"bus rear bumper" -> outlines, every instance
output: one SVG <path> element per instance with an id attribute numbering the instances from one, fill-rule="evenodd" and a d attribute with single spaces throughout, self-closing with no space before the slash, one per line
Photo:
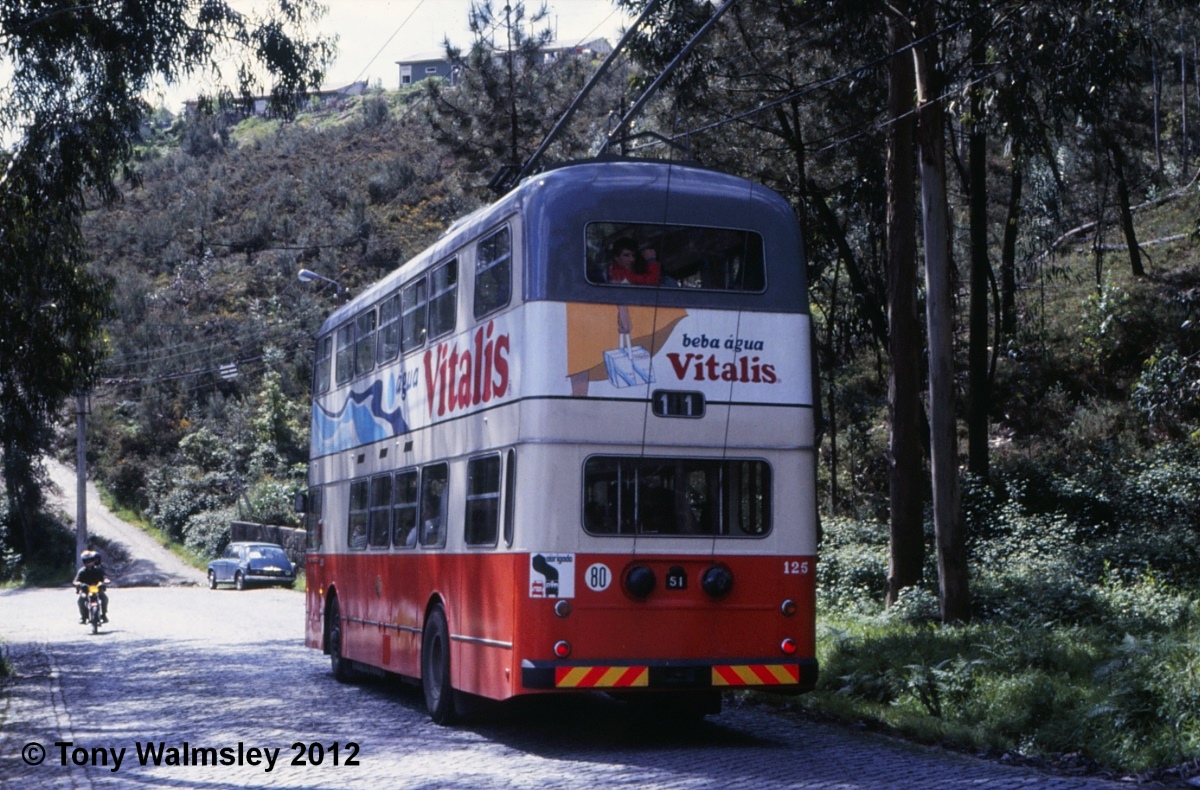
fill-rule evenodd
<path id="1" fill-rule="evenodd" d="M 740 660 L 735 663 L 718 663 L 711 661 L 614 661 L 610 662 L 558 661 L 521 661 L 521 679 L 526 689 L 582 690 L 619 690 L 645 688 L 662 690 L 751 688 L 764 691 L 798 693 L 813 690 L 819 672 L 816 658 L 794 660 L 756 659 Z"/>

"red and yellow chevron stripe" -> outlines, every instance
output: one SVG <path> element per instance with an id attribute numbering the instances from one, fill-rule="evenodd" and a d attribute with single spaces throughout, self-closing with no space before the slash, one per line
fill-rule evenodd
<path id="1" fill-rule="evenodd" d="M 613 688 L 644 687 L 648 686 L 649 670 L 647 666 L 584 666 L 580 667 L 558 667 L 555 671 L 555 688 Z"/>
<path id="2" fill-rule="evenodd" d="M 753 664 L 755 665 L 719 665 L 712 668 L 712 686 L 754 686 L 799 684 L 800 666 L 793 665 Z"/>

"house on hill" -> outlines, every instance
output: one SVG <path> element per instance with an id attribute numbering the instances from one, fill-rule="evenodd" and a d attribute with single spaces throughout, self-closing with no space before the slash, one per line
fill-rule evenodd
<path id="1" fill-rule="evenodd" d="M 446 57 L 444 51 L 432 51 L 417 54 L 396 62 L 399 68 L 399 86 L 403 88 L 430 77 L 440 77 L 449 80 L 451 85 L 457 84 L 457 70 Z"/>
<path id="2" fill-rule="evenodd" d="M 446 58 L 444 49 L 417 54 L 396 62 L 399 68 L 399 87 L 406 87 L 429 77 L 440 77 L 448 80 L 452 86 L 457 84 L 458 74 L 456 67 Z M 577 57 L 591 59 L 608 56 L 613 48 L 605 38 L 598 38 L 585 42 L 562 40 L 550 41 L 542 48 L 543 64 L 549 65 L 565 57 Z"/>
<path id="3" fill-rule="evenodd" d="M 599 38 L 584 42 L 564 40 L 556 40 L 548 42 L 543 48 L 543 62 L 547 64 L 552 63 L 566 56 L 572 56 L 592 59 L 605 57 L 611 53 L 613 48 L 606 38 Z"/>

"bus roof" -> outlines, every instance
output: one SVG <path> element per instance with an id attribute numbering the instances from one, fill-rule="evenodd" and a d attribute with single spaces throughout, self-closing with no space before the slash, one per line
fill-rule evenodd
<path id="1" fill-rule="evenodd" d="M 585 229 L 589 222 L 658 223 L 747 230 L 761 234 L 769 272 L 765 293 L 720 293 L 720 307 L 761 311 L 807 312 L 804 255 L 797 222 L 791 206 L 775 192 L 752 181 L 689 164 L 640 159 L 599 159 L 567 164 L 529 177 L 502 198 L 455 221 L 436 242 L 404 263 L 329 316 L 321 330 L 325 333 L 405 282 L 516 215 L 520 214 L 527 275 L 524 279 L 524 300 L 555 299 L 590 302 L 613 301 L 613 291 L 588 283 L 584 277 Z M 668 289 L 647 289 L 631 301 L 649 300 L 666 305 L 695 299 L 696 294 Z"/>

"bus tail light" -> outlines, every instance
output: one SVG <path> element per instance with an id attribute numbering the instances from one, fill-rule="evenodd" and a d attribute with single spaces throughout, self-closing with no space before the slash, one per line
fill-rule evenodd
<path id="1" fill-rule="evenodd" d="M 637 598 L 647 598 L 656 586 L 656 577 L 653 571 L 649 567 L 642 565 L 637 565 L 629 569 L 625 577 L 625 587 L 630 594 Z"/>
<path id="2" fill-rule="evenodd" d="M 554 606 L 554 613 L 561 618 L 566 618 L 571 614 L 572 610 L 570 601 L 566 599 L 559 599 Z"/>
<path id="3" fill-rule="evenodd" d="M 553 648 L 555 656 L 561 659 L 568 658 L 572 650 L 570 645 L 566 640 L 561 640 L 556 642 Z"/>
<path id="4" fill-rule="evenodd" d="M 786 617 L 793 617 L 797 612 L 797 605 L 795 601 L 791 599 L 785 599 L 781 605 L 781 612 Z"/>
<path id="5" fill-rule="evenodd" d="M 781 643 L 780 648 L 783 654 L 790 656 L 796 653 L 797 648 L 795 640 L 791 638 L 785 638 Z"/>
<path id="6" fill-rule="evenodd" d="M 714 598 L 722 598 L 729 594 L 733 585 L 733 576 L 731 571 L 723 565 L 714 565 L 704 572 L 701 579 L 701 588 L 709 595 Z"/>

